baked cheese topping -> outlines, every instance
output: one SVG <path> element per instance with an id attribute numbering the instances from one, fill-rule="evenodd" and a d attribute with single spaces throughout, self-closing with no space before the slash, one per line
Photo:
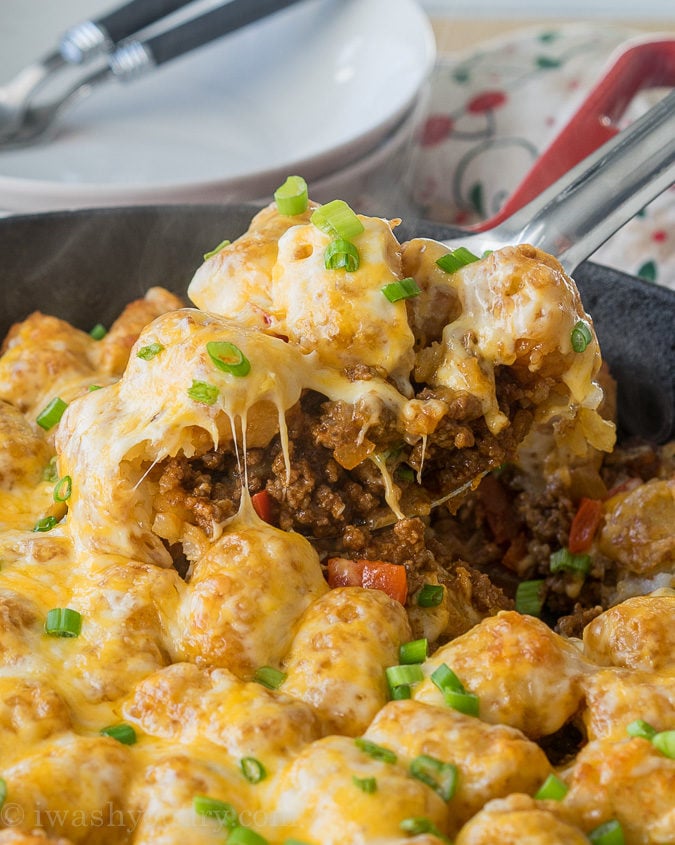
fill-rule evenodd
<path id="1" fill-rule="evenodd" d="M 675 829 L 675 761 L 654 742 L 626 734 L 626 725 L 643 718 L 659 733 L 675 729 L 674 590 L 629 599 L 596 616 L 579 640 L 562 637 L 536 618 L 513 611 L 479 615 L 463 593 L 450 594 L 430 568 L 425 586 L 445 594 L 428 606 L 395 586 L 403 566 L 351 559 L 362 580 L 330 588 L 324 547 L 313 538 L 272 525 L 248 489 L 258 481 L 249 453 L 284 464 L 278 475 L 287 485 L 298 473 L 297 416 L 308 396 L 317 396 L 338 415 L 309 430 L 332 452 L 327 473 L 356 472 L 347 489 L 375 500 L 402 526 L 408 504 L 393 457 L 406 450 L 420 483 L 426 462 L 445 452 L 459 456 L 482 436 L 492 449 L 520 413 L 566 440 L 610 449 L 614 433 L 599 415 L 599 348 L 575 287 L 552 259 L 526 246 L 503 250 L 449 275 L 434 264 L 444 247 L 425 240 L 398 245 L 389 221 L 362 217 L 357 271 L 326 270 L 322 259 L 329 238 L 309 221 L 313 206 L 295 219 L 265 208 L 242 238 L 207 259 L 189 287 L 193 308 L 156 289 L 129 308 L 101 342 L 55 318 L 33 315 L 12 330 L 0 362 L 0 843 L 304 843 L 318 845 L 378 845 L 509 842 L 580 843 L 601 823 L 621 823 L 626 843 L 672 843 Z M 646 568 L 647 540 L 621 541 L 620 530 L 635 504 L 621 497 L 602 539 L 635 574 Z M 573 724 L 585 732 L 583 748 L 557 768 L 546 755 L 547 741 Z M 197 489 L 228 483 L 228 471 L 239 494 L 238 507 L 226 515 L 204 508 Z M 420 289 L 418 299 L 389 302 L 381 287 L 413 274 Z M 554 772 L 568 788 L 557 802 L 534 796 Z M 401 647 L 426 635 L 433 651 L 402 663 Z M 184 496 L 167 482 L 167 469 L 195 473 Z M 67 407 L 44 428 L 35 419 L 55 396 Z M 579 320 L 587 322 L 591 340 L 576 353 L 569 338 Z M 226 460 L 221 482 L 194 468 Z M 461 636 L 443 635 L 463 612 L 470 620 Z M 334 420 L 347 420 L 349 438 L 334 438 Z M 667 485 L 647 491 L 667 509 Z M 656 570 L 667 568 L 665 538 Z M 65 629 L 51 629 L 57 608 Z M 299 512 L 311 503 L 294 493 Z M 393 667 L 406 681 L 391 683 Z"/>

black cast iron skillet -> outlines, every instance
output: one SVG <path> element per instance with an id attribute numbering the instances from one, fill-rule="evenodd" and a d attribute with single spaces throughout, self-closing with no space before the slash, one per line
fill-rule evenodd
<path id="1" fill-rule="evenodd" d="M 257 208 L 251 205 L 156 206 L 152 207 L 126 207 L 15 216 L 0 220 L 0 339 L 12 323 L 26 317 L 33 309 L 58 316 L 87 331 L 98 322 L 109 326 L 127 302 L 144 294 L 149 286 L 161 285 L 183 296 L 205 253 L 226 238 L 232 240 L 244 232 Z M 593 318 L 604 357 L 618 383 L 619 427 L 621 436 L 638 435 L 659 443 L 675 436 L 675 292 L 587 261 L 574 274 L 587 311 Z M 443 240 L 461 234 L 450 227 L 420 221 L 396 229 L 399 239 L 422 236 Z"/>

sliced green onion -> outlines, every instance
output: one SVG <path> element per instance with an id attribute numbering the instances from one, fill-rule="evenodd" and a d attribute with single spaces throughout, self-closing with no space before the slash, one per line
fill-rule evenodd
<path id="1" fill-rule="evenodd" d="M 383 286 L 381 290 L 385 297 L 392 303 L 414 297 L 422 292 L 415 281 L 412 277 L 408 277 L 401 280 L 389 283 Z"/>
<path id="2" fill-rule="evenodd" d="M 431 680 L 441 692 L 452 691 L 460 693 L 464 693 L 465 689 L 461 681 L 451 668 L 447 664 L 443 663 L 431 674 Z"/>
<path id="3" fill-rule="evenodd" d="M 454 764 L 445 762 L 431 756 L 422 754 L 412 760 L 409 771 L 411 776 L 421 781 L 432 788 L 443 800 L 447 801 L 451 799 L 455 792 L 457 781 L 457 768 Z"/>
<path id="4" fill-rule="evenodd" d="M 585 576 L 589 573 L 591 566 L 591 557 L 587 554 L 574 554 L 564 547 L 550 555 L 550 569 L 553 574 L 562 570 L 569 571 L 580 575 Z"/>
<path id="5" fill-rule="evenodd" d="M 216 819 L 223 824 L 231 831 L 238 826 L 238 815 L 234 807 L 229 803 L 203 795 L 195 795 L 193 798 L 193 809 L 197 815 L 210 818 Z"/>
<path id="6" fill-rule="evenodd" d="M 306 210 L 308 203 L 308 189 L 306 181 L 301 176 L 289 176 L 285 181 L 274 193 L 274 199 L 276 203 L 278 212 L 285 216 L 294 216 L 302 213 Z"/>
<path id="7" fill-rule="evenodd" d="M 662 754 L 671 759 L 675 759 L 675 730 L 667 730 L 655 734 L 652 739 L 652 743 Z"/>
<path id="8" fill-rule="evenodd" d="M 354 741 L 357 747 L 374 759 L 384 762 L 393 764 L 397 762 L 397 757 L 396 753 L 389 749 L 363 738 L 356 738 Z"/>
<path id="9" fill-rule="evenodd" d="M 236 826 L 231 831 L 227 839 L 228 845 L 268 845 L 268 840 L 250 828 L 243 826 Z"/>
<path id="10" fill-rule="evenodd" d="M 109 726 L 103 728 L 99 731 L 100 735 L 112 738 L 125 745 L 134 745 L 137 741 L 137 736 L 135 730 L 130 724 L 123 723 Z"/>
<path id="11" fill-rule="evenodd" d="M 543 587 L 545 583 L 545 579 L 535 579 L 520 582 L 517 587 L 515 597 L 515 607 L 518 612 L 536 617 L 540 616 L 544 601 L 544 592 Z"/>
<path id="12" fill-rule="evenodd" d="M 310 219 L 313 224 L 323 232 L 331 236 L 348 240 L 352 239 L 364 231 L 364 225 L 347 203 L 338 199 L 325 204 L 314 210 Z"/>
<path id="13" fill-rule="evenodd" d="M 584 321 L 578 321 L 575 325 L 571 333 L 571 346 L 575 353 L 583 353 L 592 339 L 592 335 L 588 324 Z"/>
<path id="14" fill-rule="evenodd" d="M 95 340 L 101 340 L 107 333 L 107 329 L 101 323 L 97 323 L 90 331 L 90 336 Z"/>
<path id="15" fill-rule="evenodd" d="M 219 395 L 219 391 L 217 387 L 211 384 L 201 381 L 193 380 L 192 386 L 187 391 L 188 396 L 195 401 L 207 405 L 212 405 L 216 402 Z"/>
<path id="16" fill-rule="evenodd" d="M 447 273 L 453 273 L 465 266 L 479 260 L 479 257 L 475 255 L 466 248 L 460 247 L 446 254 L 437 259 L 436 264 Z"/>
<path id="17" fill-rule="evenodd" d="M 102 389 L 100 385 L 92 384 L 91 384 L 87 387 L 87 392 L 91 392 Z"/>
<path id="18" fill-rule="evenodd" d="M 64 502 L 68 500 L 72 493 L 72 479 L 70 475 L 65 475 L 56 484 L 53 491 L 53 499 L 57 502 Z"/>
<path id="19" fill-rule="evenodd" d="M 218 253 L 227 246 L 230 246 L 231 241 L 226 239 L 221 241 L 217 246 L 203 255 L 203 259 L 207 260 L 212 257 Z"/>
<path id="20" fill-rule="evenodd" d="M 617 819 L 613 819 L 597 827 L 588 834 L 589 841 L 595 845 L 624 845 L 625 841 L 623 831 L 620 823 Z"/>
<path id="21" fill-rule="evenodd" d="M 48 611 L 46 618 L 44 629 L 46 634 L 56 637 L 65 637 L 70 638 L 79 636 L 81 630 L 82 618 L 79 612 L 70 608 L 53 608 Z"/>
<path id="22" fill-rule="evenodd" d="M 478 697 L 474 694 L 466 691 L 462 683 L 452 669 L 443 663 L 430 676 L 432 681 L 442 693 L 446 704 L 452 708 L 467 715 L 478 716 L 479 712 L 479 704 Z"/>
<path id="23" fill-rule="evenodd" d="M 58 523 L 57 517 L 53 516 L 47 516 L 38 520 L 35 524 L 32 530 L 35 532 L 45 533 L 52 530 Z"/>
<path id="24" fill-rule="evenodd" d="M 377 782 L 375 777 L 360 778 L 356 776 L 352 776 L 353 783 L 362 791 L 367 794 L 374 794 L 377 790 Z"/>
<path id="25" fill-rule="evenodd" d="M 327 247 L 324 254 L 324 263 L 325 269 L 343 269 L 349 272 L 354 272 L 360 267 L 360 256 L 358 250 L 354 244 L 347 240 L 339 238 L 332 241 Z"/>
<path id="26" fill-rule="evenodd" d="M 533 797 L 537 800 L 554 800 L 559 801 L 564 798 L 568 791 L 567 785 L 559 778 L 555 774 L 551 773 L 546 778 L 539 789 Z"/>
<path id="27" fill-rule="evenodd" d="M 4 804 L 7 797 L 7 785 L 5 779 L 0 777 L 0 809 Z"/>
<path id="28" fill-rule="evenodd" d="M 242 773 L 248 782 L 252 784 L 256 784 L 267 778 L 267 771 L 260 761 L 253 757 L 245 757 L 240 760 L 240 766 Z"/>
<path id="29" fill-rule="evenodd" d="M 636 719 L 627 725 L 626 730 L 629 735 L 633 737 L 639 737 L 651 741 L 657 733 L 656 729 L 642 719 Z"/>
<path id="30" fill-rule="evenodd" d="M 419 664 L 408 664 L 389 667 L 386 668 L 385 673 L 390 689 L 393 689 L 399 686 L 405 686 L 421 682 L 424 678 L 423 672 Z"/>
<path id="31" fill-rule="evenodd" d="M 66 402 L 59 397 L 54 397 L 40 413 L 36 419 L 37 424 L 47 431 L 56 425 L 60 420 L 63 414 L 68 406 Z"/>
<path id="32" fill-rule="evenodd" d="M 428 653 L 428 641 L 425 637 L 417 640 L 410 641 L 403 644 L 399 647 L 399 662 L 402 664 L 411 664 L 422 663 L 427 659 Z"/>
<path id="33" fill-rule="evenodd" d="M 160 342 L 154 342 L 139 349 L 136 355 L 140 359 L 148 361 L 154 358 L 163 351 L 165 347 Z"/>
<path id="34" fill-rule="evenodd" d="M 437 607 L 442 603 L 444 595 L 444 588 L 442 585 L 424 584 L 417 596 L 416 602 L 419 607 Z"/>
<path id="35" fill-rule="evenodd" d="M 235 344 L 225 341 L 211 341 L 206 344 L 207 351 L 212 362 L 219 370 L 238 377 L 244 377 L 250 372 L 251 366 L 249 361 L 244 354 Z"/>
<path id="36" fill-rule="evenodd" d="M 477 695 L 467 692 L 459 692 L 452 690 L 445 690 L 443 694 L 446 704 L 451 708 L 466 715 L 479 717 L 479 701 Z"/>
<path id="37" fill-rule="evenodd" d="M 411 687 L 407 685 L 400 685 L 393 688 L 389 687 L 389 694 L 390 700 L 406 700 L 411 699 L 412 696 Z"/>
<path id="38" fill-rule="evenodd" d="M 46 482 L 56 482 L 58 478 L 56 465 L 57 457 L 53 456 L 43 471 L 42 476 L 42 480 Z"/>
<path id="39" fill-rule="evenodd" d="M 402 464 L 397 467 L 396 472 L 396 476 L 401 480 L 406 481 L 410 481 L 414 480 L 415 476 L 414 470 L 408 465 Z"/>
<path id="40" fill-rule="evenodd" d="M 273 667 L 267 666 L 263 666 L 256 670 L 253 680 L 269 689 L 274 690 L 279 688 L 287 678 L 287 674 Z"/>
<path id="41" fill-rule="evenodd" d="M 443 836 L 438 829 L 430 819 L 423 817 L 411 817 L 402 820 L 399 825 L 401 830 L 414 836 L 426 833 L 432 834 L 447 841 Z"/>

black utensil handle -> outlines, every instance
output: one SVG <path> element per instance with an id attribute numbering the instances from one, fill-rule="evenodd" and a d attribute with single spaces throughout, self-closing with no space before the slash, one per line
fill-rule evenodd
<path id="1" fill-rule="evenodd" d="M 162 19 L 178 9 L 187 5 L 193 0 L 130 0 L 132 1 L 97 19 L 94 23 L 106 32 L 113 43 L 117 42 L 132 35 L 147 26 Z"/>
<path id="2" fill-rule="evenodd" d="M 153 37 L 143 43 L 157 65 L 162 64 L 236 30 L 281 10 L 299 1 L 297 0 L 232 0 L 173 29 Z"/>

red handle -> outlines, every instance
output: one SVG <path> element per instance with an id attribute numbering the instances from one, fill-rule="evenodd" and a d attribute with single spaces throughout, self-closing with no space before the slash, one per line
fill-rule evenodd
<path id="1" fill-rule="evenodd" d="M 622 46 L 617 54 L 610 58 L 609 68 L 562 130 L 537 160 L 497 215 L 472 227 L 472 231 L 484 231 L 498 224 L 540 194 L 560 177 L 616 134 L 619 130 L 618 122 L 639 90 L 660 86 L 672 87 L 675 83 L 675 39 L 665 36 L 660 39 L 649 35 L 649 40 L 634 40 Z"/>

